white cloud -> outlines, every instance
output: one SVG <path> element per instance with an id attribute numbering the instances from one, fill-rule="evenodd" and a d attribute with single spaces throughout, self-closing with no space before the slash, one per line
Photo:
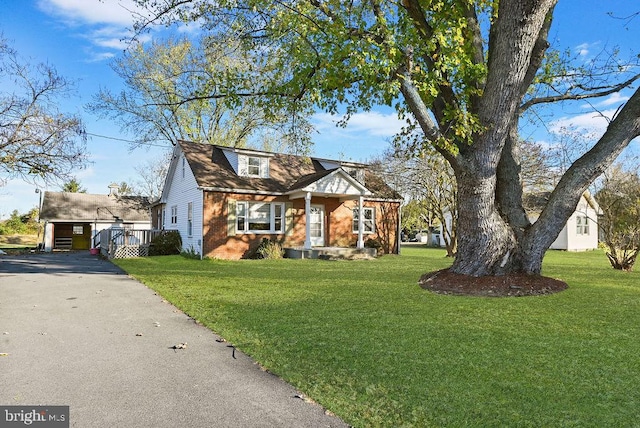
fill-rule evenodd
<path id="1" fill-rule="evenodd" d="M 113 57 L 113 50 L 121 51 L 127 49 L 133 37 L 131 29 L 136 18 L 145 12 L 136 6 L 132 0 L 39 0 L 37 4 L 42 11 L 60 21 L 65 25 L 78 32 L 78 36 L 87 40 L 101 52 L 92 52 L 88 62 L 94 62 Z M 143 42 L 151 38 L 147 35 L 144 35 L 140 38 Z"/>
<path id="2" fill-rule="evenodd" d="M 591 49 L 598 45 L 600 43 L 598 42 L 594 43 L 583 43 L 579 45 L 578 45 L 574 48 L 577 53 L 580 57 L 584 58 L 588 57 L 591 52 Z"/>
<path id="3" fill-rule="evenodd" d="M 58 17 L 70 24 L 78 25 L 89 24 L 101 24 L 118 25 L 123 27 L 127 27 L 133 24 L 134 18 L 134 14 L 144 12 L 131 0 L 107 0 L 103 1 L 93 0 L 38 0 L 38 7 L 47 14 Z"/>
<path id="4" fill-rule="evenodd" d="M 604 100 L 597 104 L 597 106 L 610 106 L 615 105 L 617 106 L 626 102 L 630 97 L 629 96 L 625 96 L 621 95 L 618 91 L 618 93 L 611 94 L 608 98 Z"/>
<path id="5" fill-rule="evenodd" d="M 573 131 L 585 133 L 604 133 L 609 123 L 616 111 L 615 109 L 598 112 L 592 112 L 570 117 L 564 117 L 551 122 L 549 128 L 552 133 L 559 134 L 568 129 Z"/>
<path id="6" fill-rule="evenodd" d="M 313 116 L 313 122 L 319 132 L 323 133 L 327 132 L 332 133 L 357 134 L 360 136 L 364 134 L 377 137 L 391 137 L 397 134 L 405 124 L 403 121 L 399 120 L 395 113 L 391 113 L 385 114 L 377 112 L 365 112 L 353 114 L 347 123 L 346 128 L 337 128 L 336 125 L 343 117 L 337 116 L 326 113 L 320 113 Z"/>

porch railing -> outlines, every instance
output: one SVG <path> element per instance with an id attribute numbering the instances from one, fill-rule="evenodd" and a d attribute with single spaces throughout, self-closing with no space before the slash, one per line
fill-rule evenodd
<path id="1" fill-rule="evenodd" d="M 100 238 L 99 242 L 101 254 L 108 256 L 110 258 L 123 258 L 148 256 L 149 252 L 149 247 L 153 239 L 163 231 L 159 230 L 144 230 L 117 228 L 110 228 L 100 231 Z"/>

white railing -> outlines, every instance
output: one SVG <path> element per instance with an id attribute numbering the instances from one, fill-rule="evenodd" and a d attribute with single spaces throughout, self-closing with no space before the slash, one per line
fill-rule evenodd
<path id="1" fill-rule="evenodd" d="M 163 232 L 159 230 L 142 230 L 119 228 L 111 228 L 100 231 L 100 239 L 99 241 L 101 253 L 111 258 L 119 258 L 120 253 L 122 257 L 133 254 L 137 256 L 140 255 L 148 255 L 148 248 L 153 238 Z"/>

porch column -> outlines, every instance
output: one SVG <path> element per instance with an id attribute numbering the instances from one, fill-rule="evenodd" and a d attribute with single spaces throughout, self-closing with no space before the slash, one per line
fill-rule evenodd
<path id="1" fill-rule="evenodd" d="M 363 234 L 364 230 L 364 224 L 363 203 L 364 199 L 362 195 L 359 196 L 358 211 L 358 233 L 357 248 L 360 249 L 364 248 Z"/>
<path id="2" fill-rule="evenodd" d="M 305 238 L 304 249 L 309 251 L 312 247 L 311 238 L 311 212 L 310 214 L 311 208 L 311 193 L 307 191 L 305 198 Z"/>

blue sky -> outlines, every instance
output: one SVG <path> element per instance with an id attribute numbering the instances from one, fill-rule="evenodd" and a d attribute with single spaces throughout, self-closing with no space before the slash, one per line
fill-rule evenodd
<path id="1" fill-rule="evenodd" d="M 122 41 L 132 21 L 131 12 L 135 8 L 129 0 L 3 0 L 0 18 L 0 32 L 21 55 L 33 63 L 46 62 L 52 65 L 63 75 L 77 82 L 77 94 L 63 102 L 63 110 L 82 115 L 89 133 L 88 150 L 92 162 L 86 170 L 78 171 L 77 177 L 89 193 L 107 193 L 110 182 L 135 181 L 137 177 L 134 167 L 148 156 L 159 156 L 161 149 L 155 148 L 130 150 L 126 142 L 96 136 L 129 139 L 115 123 L 98 119 L 83 109 L 100 87 L 106 87 L 117 92 L 122 84 L 109 66 L 109 61 L 120 54 L 126 47 Z M 638 48 L 637 42 L 640 38 L 640 17 L 630 20 L 614 19 L 606 14 L 610 12 L 619 17 L 626 17 L 640 10 L 640 2 L 628 0 L 559 0 L 551 36 L 555 45 L 572 50 L 587 61 L 603 49 L 618 46 L 625 52 Z M 318 132 L 314 136 L 314 155 L 326 158 L 343 158 L 355 161 L 366 161 L 383 153 L 392 137 L 402 126 L 391 109 L 382 108 L 353 116 L 346 129 L 335 127 L 336 118 L 320 112 L 313 118 Z M 606 116 L 611 115 L 627 98 L 631 92 L 627 91 L 596 101 L 591 105 L 577 102 L 555 110 L 545 129 L 527 129 L 524 136 L 540 141 L 549 141 L 553 138 L 547 133 L 564 125 L 571 124 L 586 132 L 603 132 L 607 120 L 592 113 L 594 106 Z M 38 204 L 38 198 L 34 185 L 13 179 L 0 188 L 0 219 L 6 218 L 15 208 L 24 213 Z M 47 190 L 59 190 L 55 185 Z"/>

